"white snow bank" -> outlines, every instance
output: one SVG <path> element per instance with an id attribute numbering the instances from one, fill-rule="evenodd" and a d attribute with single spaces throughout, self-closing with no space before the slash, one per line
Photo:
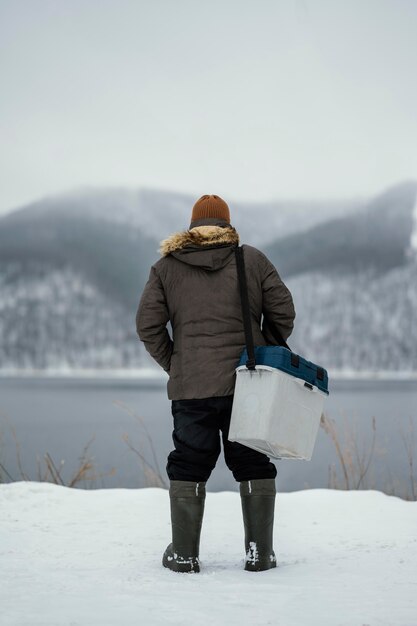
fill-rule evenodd
<path id="1" fill-rule="evenodd" d="M 134 384 L 151 382 L 160 383 L 161 388 L 165 387 L 168 379 L 168 374 L 160 368 L 127 368 L 113 369 L 75 368 L 64 367 L 60 368 L 29 369 L 19 368 L 0 368 L 0 378 L 20 378 L 46 379 L 51 378 L 64 379 L 109 380 L 119 379 L 127 382 L 131 380 Z M 417 370 L 360 370 L 351 368 L 335 369 L 329 368 L 328 373 L 330 380 L 358 380 L 371 381 L 376 380 L 399 381 L 417 380 Z"/>
<path id="2" fill-rule="evenodd" d="M 28 368 L 0 368 L 0 377 L 58 378 L 63 378 L 110 379 L 117 379 L 153 381 L 160 381 L 166 384 L 169 375 L 162 369 L 153 367 L 147 368 L 115 368 L 111 369 L 85 368 L 76 368 L 63 366 L 60 368 L 44 368 L 40 369 Z"/>
<path id="3" fill-rule="evenodd" d="M 350 492 L 316 489 L 277 494 L 275 540 L 278 568 L 257 573 L 243 571 L 243 531 L 239 496 L 237 492 L 207 493 L 200 552 L 202 569 L 200 574 L 176 574 L 161 566 L 162 553 L 170 539 L 169 496 L 166 490 L 152 488 L 135 490 L 123 489 L 80 490 L 35 481 L 0 485 L 0 623 L 9 626 L 61 626 L 200 625 L 260 625 L 273 624 L 311 626 L 411 625 L 417 623 L 417 502 L 409 502 L 375 491 Z"/>

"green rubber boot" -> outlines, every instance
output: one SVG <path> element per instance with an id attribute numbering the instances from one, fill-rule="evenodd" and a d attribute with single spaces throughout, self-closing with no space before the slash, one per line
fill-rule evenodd
<path id="1" fill-rule="evenodd" d="M 244 481 L 240 482 L 240 490 L 245 536 L 245 547 L 246 553 L 244 569 L 248 571 L 262 571 L 276 567 L 276 557 L 273 548 L 273 533 L 275 498 L 276 494 L 275 479 L 255 479 L 257 480 Z"/>
<path id="2" fill-rule="evenodd" d="M 172 541 L 165 550 L 162 561 L 163 566 L 177 572 L 187 573 L 192 572 L 196 573 L 200 571 L 199 552 L 200 537 L 206 496 L 205 482 L 179 481 L 171 481 L 169 490 L 171 513 Z"/>

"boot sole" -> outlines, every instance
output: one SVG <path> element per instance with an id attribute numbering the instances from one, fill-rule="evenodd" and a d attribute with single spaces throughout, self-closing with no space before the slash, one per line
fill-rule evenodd
<path id="1" fill-rule="evenodd" d="M 262 571 L 268 570 L 277 567 L 276 562 L 272 562 L 268 560 L 268 561 L 261 562 L 253 564 L 254 563 L 245 563 L 245 568 L 244 566 L 245 571 L 249 571 L 253 572 Z"/>
<path id="2" fill-rule="evenodd" d="M 180 573 L 200 573 L 200 566 L 198 558 L 194 558 L 179 560 L 175 559 L 170 551 L 165 551 L 162 561 L 162 565 L 172 571 Z"/>
<path id="3" fill-rule="evenodd" d="M 263 571 L 271 569 L 276 567 L 277 565 L 275 553 L 270 554 L 272 555 L 259 557 L 254 560 L 249 559 L 245 560 L 245 568 L 244 566 L 245 571 Z"/>

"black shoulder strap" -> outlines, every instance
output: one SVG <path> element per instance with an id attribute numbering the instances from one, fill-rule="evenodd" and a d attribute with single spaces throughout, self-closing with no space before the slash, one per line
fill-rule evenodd
<path id="1" fill-rule="evenodd" d="M 246 362 L 246 367 L 249 369 L 254 370 L 256 365 L 255 354 L 252 330 L 250 315 L 250 310 L 245 269 L 243 249 L 240 245 L 235 248 L 237 270 L 240 295 L 241 299 L 246 343 L 248 358 Z"/>

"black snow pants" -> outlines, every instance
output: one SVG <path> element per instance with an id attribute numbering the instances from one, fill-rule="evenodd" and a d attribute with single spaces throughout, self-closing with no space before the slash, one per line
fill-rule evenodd
<path id="1" fill-rule="evenodd" d="M 172 436 L 175 448 L 168 456 L 166 470 L 170 480 L 191 481 L 200 482 L 207 481 L 216 464 L 221 451 L 220 438 L 221 433 L 223 444 L 226 465 L 231 471 L 236 481 L 241 481 L 270 478 L 275 478 L 277 474 L 276 467 L 266 455 L 249 448 L 236 442 L 229 442 L 228 436 L 233 399 L 232 395 L 195 399 L 172 400 L 172 412 L 174 424 L 174 428 Z"/>

